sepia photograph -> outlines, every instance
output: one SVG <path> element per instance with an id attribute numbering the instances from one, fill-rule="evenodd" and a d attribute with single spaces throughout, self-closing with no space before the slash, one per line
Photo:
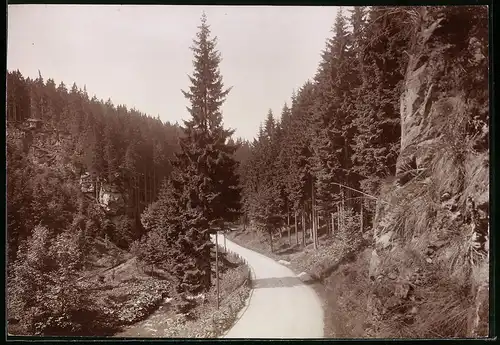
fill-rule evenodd
<path id="1" fill-rule="evenodd" d="M 436 6 L 285 6 L 114 5 L 31 5 L 7 5 L 6 136 L 6 339 L 55 336 L 128 338 L 339 339 L 405 339 L 486 338 L 490 336 L 490 182 L 489 7 L 484 5 Z"/>

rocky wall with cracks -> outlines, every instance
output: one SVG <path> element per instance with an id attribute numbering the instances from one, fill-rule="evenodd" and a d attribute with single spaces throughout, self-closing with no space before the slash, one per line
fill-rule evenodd
<path id="1" fill-rule="evenodd" d="M 401 146 L 395 181 L 385 186 L 377 207 L 373 230 L 374 246 L 369 268 L 373 290 L 368 302 L 368 309 L 372 319 L 368 334 L 391 337 L 474 337 L 488 335 L 489 240 L 489 174 L 487 114 L 487 103 L 485 112 L 484 95 L 487 91 L 487 58 L 481 26 L 484 20 L 480 13 L 467 23 L 460 19 L 471 17 L 467 9 L 439 7 L 422 7 L 414 10 L 416 15 L 415 30 L 401 100 Z"/>

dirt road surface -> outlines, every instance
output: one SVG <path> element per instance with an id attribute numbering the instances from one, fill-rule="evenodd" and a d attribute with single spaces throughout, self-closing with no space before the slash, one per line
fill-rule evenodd
<path id="1" fill-rule="evenodd" d="M 290 269 L 263 255 L 242 247 L 226 239 L 227 250 L 238 254 L 246 260 L 253 270 L 252 292 L 246 306 L 241 310 L 241 315 L 232 328 L 225 334 L 223 338 L 323 338 L 323 312 L 320 300 L 312 288 L 304 284 Z M 218 241 L 220 245 L 224 245 L 224 235 L 218 235 Z"/>

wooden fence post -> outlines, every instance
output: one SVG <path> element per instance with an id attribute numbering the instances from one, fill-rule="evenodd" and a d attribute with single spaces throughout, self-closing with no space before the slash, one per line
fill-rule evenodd
<path id="1" fill-rule="evenodd" d="M 216 296 L 217 294 L 216 300 L 216 304 L 218 310 L 219 308 L 219 274 L 218 255 L 218 232 L 217 232 L 215 237 L 216 239 Z"/>

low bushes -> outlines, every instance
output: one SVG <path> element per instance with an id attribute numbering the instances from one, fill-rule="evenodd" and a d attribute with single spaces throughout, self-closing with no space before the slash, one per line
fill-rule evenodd
<path id="1" fill-rule="evenodd" d="M 33 232 L 33 236 L 20 247 L 17 261 L 13 266 L 8 282 L 8 301 L 9 333 L 23 335 L 111 335 L 122 326 L 141 320 L 153 311 L 166 295 L 170 288 L 168 281 L 155 279 L 141 274 L 137 271 L 136 265 L 131 264 L 132 260 L 119 266 L 121 270 L 125 270 L 121 276 L 136 277 L 132 280 L 116 279 L 113 270 L 91 276 L 84 270 L 82 250 L 84 250 L 85 242 L 80 232 L 66 231 L 54 236 L 47 227 L 37 226 Z"/>
<path id="2" fill-rule="evenodd" d="M 220 286 L 220 308 L 216 309 L 216 296 L 215 289 L 211 290 L 207 297 L 209 303 L 200 305 L 195 309 L 196 317 L 192 320 L 187 320 L 181 316 L 174 317 L 166 328 L 163 336 L 172 337 L 205 338 L 212 338 L 220 336 L 233 325 L 238 313 L 244 306 L 250 291 L 250 286 L 246 282 L 249 275 L 247 266 L 242 265 L 233 270 L 229 270 L 221 279 Z"/>
<path id="3" fill-rule="evenodd" d="M 243 307 L 250 291 L 250 284 L 247 284 L 249 277 L 249 268 L 238 260 L 234 255 L 221 253 L 220 260 L 220 280 L 219 284 L 220 296 L 220 308 L 216 309 L 216 293 L 215 286 L 202 298 L 192 300 L 194 306 L 189 316 L 175 313 L 175 299 L 163 308 L 146 320 L 129 327 L 117 336 L 124 337 L 130 336 L 165 337 L 210 338 L 221 336 L 234 322 L 239 312 Z"/>
<path id="4" fill-rule="evenodd" d="M 371 288 L 369 279 L 367 266 L 370 250 L 365 250 L 362 254 L 357 257 L 355 261 L 347 264 L 340 265 L 334 273 L 324 280 L 323 285 L 325 289 L 325 331 L 328 335 L 336 337 L 350 338 L 367 337 L 366 328 L 370 325 L 366 322 L 370 320 L 367 310 L 368 300 Z"/>

